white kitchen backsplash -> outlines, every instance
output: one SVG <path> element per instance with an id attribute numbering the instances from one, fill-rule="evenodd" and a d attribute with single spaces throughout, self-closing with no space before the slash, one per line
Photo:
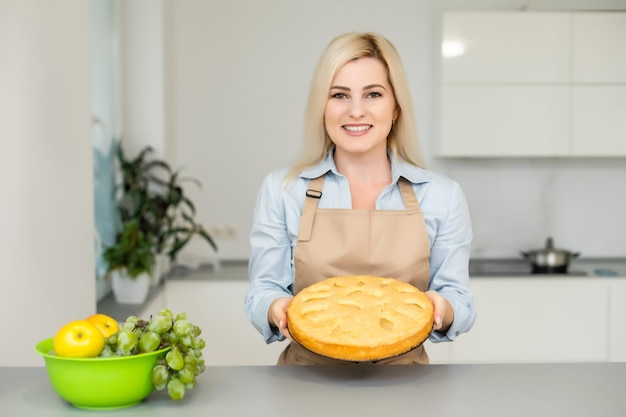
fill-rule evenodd
<path id="1" fill-rule="evenodd" d="M 625 158 L 607 159 L 590 159 L 584 158 L 566 159 L 537 158 L 533 159 L 476 159 L 440 161 L 439 168 L 460 183 L 466 195 L 472 216 L 475 236 L 471 254 L 477 258 L 518 257 L 519 251 L 543 247 L 548 235 L 554 238 L 555 246 L 575 252 L 580 252 L 582 257 L 626 257 L 626 185 L 626 162 Z"/>

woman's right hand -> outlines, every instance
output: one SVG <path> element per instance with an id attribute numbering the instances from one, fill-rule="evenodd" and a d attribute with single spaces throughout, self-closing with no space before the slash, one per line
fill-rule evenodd
<path id="1" fill-rule="evenodd" d="M 292 340 L 291 336 L 287 327 L 287 309 L 292 297 L 281 297 L 274 300 L 270 305 L 268 313 L 268 320 L 271 326 L 275 327 L 279 329 L 280 333 L 290 340 Z"/>

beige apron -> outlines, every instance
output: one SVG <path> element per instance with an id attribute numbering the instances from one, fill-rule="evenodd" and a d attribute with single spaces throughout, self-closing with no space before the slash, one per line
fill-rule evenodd
<path id="1" fill-rule="evenodd" d="M 429 241 L 425 223 L 411 183 L 401 177 L 398 183 L 404 202 L 405 210 L 379 210 L 323 209 L 317 208 L 324 180 L 323 176 L 311 181 L 304 203 L 294 255 L 295 268 L 294 295 L 304 288 L 329 277 L 345 275 L 371 275 L 395 278 L 410 283 L 425 292 L 428 288 L 430 276 L 429 262 L 430 254 Z M 324 357 L 311 352 L 294 343 L 290 343 L 280 355 L 277 365 L 313 365 L 348 364 L 352 363 Z M 405 354 L 375 362 L 379 364 L 425 364 L 429 362 L 425 349 L 421 346 Z"/>

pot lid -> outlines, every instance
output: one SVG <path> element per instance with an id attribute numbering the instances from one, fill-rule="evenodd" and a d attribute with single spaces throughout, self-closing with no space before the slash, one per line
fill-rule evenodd
<path id="1" fill-rule="evenodd" d="M 567 253 L 567 254 L 571 253 L 571 251 L 563 249 L 558 249 L 554 247 L 554 241 L 552 237 L 548 237 L 545 243 L 545 247 L 541 249 L 537 249 L 529 251 L 529 253 L 553 253 L 557 252 L 562 253 Z"/>

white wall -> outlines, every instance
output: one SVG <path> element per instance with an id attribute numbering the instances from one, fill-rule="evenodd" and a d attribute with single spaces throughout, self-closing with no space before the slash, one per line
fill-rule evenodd
<path id="1" fill-rule="evenodd" d="M 1 0 L 0 6 L 0 175 L 0 315 L 3 319 L 0 349 L 0 366 L 43 365 L 43 359 L 34 352 L 35 343 L 52 335 L 65 322 L 92 314 L 95 310 L 93 195 L 92 191 L 89 2 L 81 0 L 58 0 L 53 2 L 30 0 Z"/>
<path id="2" fill-rule="evenodd" d="M 423 137 L 428 137 L 433 123 L 431 72 L 430 57 L 434 46 L 431 41 L 432 17 L 431 1 L 395 0 L 391 1 L 357 0 L 304 2 L 243 0 L 221 3 L 192 0 L 172 3 L 167 28 L 171 50 L 166 59 L 172 68 L 168 74 L 172 110 L 168 115 L 168 123 L 177 146 L 177 163 L 186 167 L 189 174 L 199 177 L 205 186 L 201 191 L 191 189 L 203 223 L 209 226 L 236 227 L 236 238 L 219 240 L 220 256 L 226 259 L 242 259 L 248 256 L 248 237 L 257 192 L 262 179 L 270 170 L 289 165 L 301 145 L 304 106 L 314 65 L 326 44 L 335 36 L 346 31 L 377 30 L 392 39 L 401 53 L 408 73 Z M 207 248 L 203 242 L 197 242 L 193 249 L 198 255 Z"/>
<path id="3" fill-rule="evenodd" d="M 626 178 L 624 159 L 606 160 L 591 159 L 447 160 L 437 159 L 439 103 L 437 47 L 441 10 L 492 9 L 510 10 L 575 8 L 580 9 L 626 9 L 626 0 L 564 2 L 551 0 L 529 2 L 520 0 L 426 1 L 393 0 L 382 5 L 377 2 L 321 2 L 304 4 L 285 1 L 260 2 L 244 0 L 220 4 L 195 0 L 179 1 L 127 3 L 126 53 L 128 78 L 139 82 L 127 83 L 124 140 L 136 149 L 147 143 L 163 150 L 166 158 L 203 182 L 204 190 L 188 189 L 198 204 L 201 222 L 213 229 L 235 228 L 235 238 L 218 238 L 222 259 L 245 259 L 248 253 L 247 239 L 255 196 L 262 177 L 273 168 L 288 165 L 299 147 L 304 102 L 314 62 L 329 38 L 346 30 L 376 30 L 390 37 L 401 50 L 411 81 L 422 146 L 431 169 L 445 173 L 460 182 L 466 193 L 474 219 L 475 237 L 473 252 L 474 257 L 517 257 L 520 250 L 542 246 L 547 235 L 553 236 L 558 246 L 581 252 L 586 257 L 625 256 L 626 242 L 618 231 L 626 229 L 626 219 L 619 214 L 626 199 L 626 192 L 611 185 Z M 187 254 L 205 259 L 210 255 L 206 243 L 197 240 Z M 161 38 L 162 49 L 154 48 Z M 165 91 L 158 80 L 163 76 Z"/>
<path id="4" fill-rule="evenodd" d="M 626 200 L 626 187 L 615 186 L 626 181 L 626 162 L 623 158 L 611 160 L 586 159 L 444 160 L 437 158 L 439 99 L 438 47 L 441 11 L 445 9 L 492 9 L 513 10 L 564 7 L 565 2 L 504 0 L 463 1 L 361 0 L 304 2 L 243 0 L 216 3 L 197 0 L 168 2 L 165 24 L 166 42 L 167 123 L 168 136 L 175 145 L 175 164 L 185 166 L 189 174 L 200 178 L 204 184 L 203 191 L 189 190 L 197 203 L 201 220 L 205 225 L 223 228 L 232 226 L 237 230 L 234 238 L 218 239 L 222 259 L 245 259 L 248 255 L 248 237 L 256 194 L 263 176 L 273 169 L 290 164 L 300 145 L 305 99 L 314 64 L 326 43 L 337 34 L 353 30 L 373 30 L 384 34 L 396 44 L 404 60 L 414 100 L 421 142 L 430 168 L 448 175 L 460 182 L 467 196 L 472 213 L 475 233 L 473 257 L 519 257 L 519 251 L 542 247 L 547 236 L 553 236 L 557 246 L 580 252 L 587 257 L 626 256 L 626 216 L 622 215 Z M 626 8 L 626 1 L 581 1 L 568 4 L 578 8 Z M 187 252 L 199 256 L 207 250 L 205 243 L 198 242 Z"/>

